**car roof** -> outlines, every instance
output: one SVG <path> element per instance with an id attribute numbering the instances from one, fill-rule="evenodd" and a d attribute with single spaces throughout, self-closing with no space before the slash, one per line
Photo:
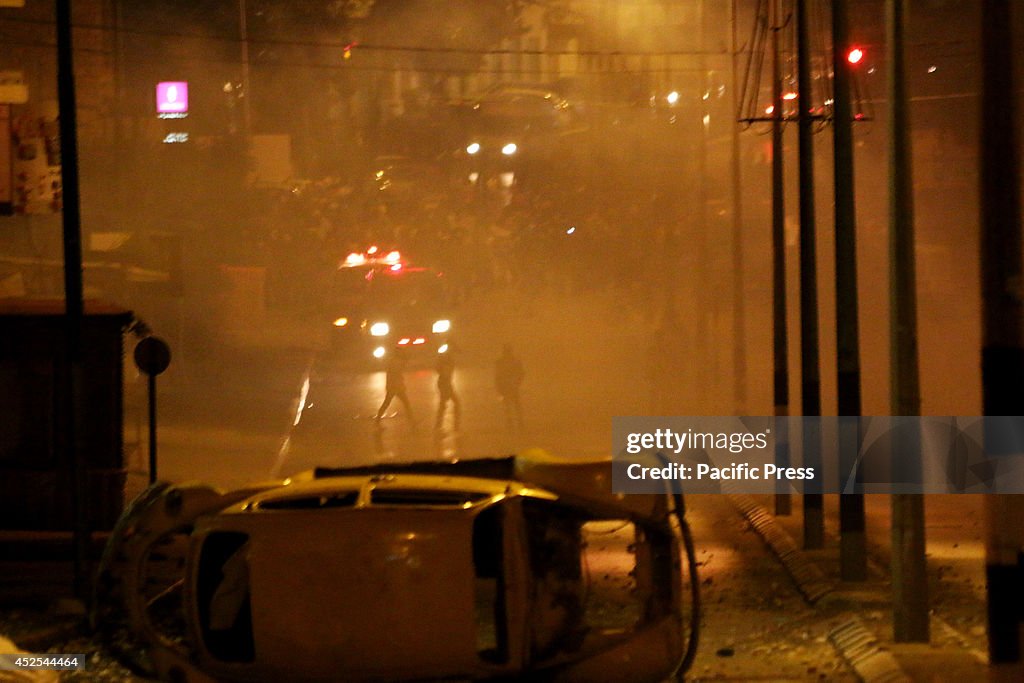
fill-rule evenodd
<path id="1" fill-rule="evenodd" d="M 299 510 L 333 509 L 345 507 L 355 509 L 371 507 L 393 506 L 463 509 L 495 502 L 506 497 L 524 495 L 549 498 L 556 497 L 516 481 L 403 473 L 397 474 L 324 477 L 310 481 L 289 482 L 259 493 L 225 510 L 226 514 Z"/>
<path id="2" fill-rule="evenodd" d="M 339 671 L 354 679 L 407 680 L 416 672 L 470 669 L 479 665 L 474 614 L 475 579 L 473 538 L 478 509 L 450 506 L 446 508 L 385 505 L 352 508 L 252 510 L 204 517 L 197 522 L 197 534 L 205 539 L 217 534 L 243 534 L 247 537 L 248 575 L 252 638 L 263 666 L 285 670 L 296 656 L 311 657 L 305 649 L 311 624 L 320 631 L 315 641 L 324 646 L 302 668 L 312 680 L 333 680 Z M 288 488 L 326 494 L 341 492 L 367 478 L 347 478 Z M 276 500 L 273 496 L 258 498 L 264 501 Z"/>

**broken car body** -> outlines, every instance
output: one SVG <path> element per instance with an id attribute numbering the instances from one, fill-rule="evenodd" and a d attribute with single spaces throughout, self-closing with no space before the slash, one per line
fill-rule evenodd
<path id="1" fill-rule="evenodd" d="M 669 496 L 611 494 L 609 462 L 571 463 L 536 452 L 497 460 L 311 471 L 284 481 L 224 493 L 205 486 L 155 485 L 136 501 L 115 530 L 101 568 L 97 620 L 110 623 L 123 613 L 130 631 L 146 650 L 150 668 L 162 678 L 174 680 L 480 680 L 528 676 L 560 681 L 663 681 L 681 666 L 685 637 L 678 528 Z"/>

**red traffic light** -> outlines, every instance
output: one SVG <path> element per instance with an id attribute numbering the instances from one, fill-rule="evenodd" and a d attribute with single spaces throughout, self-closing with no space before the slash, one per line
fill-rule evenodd
<path id="1" fill-rule="evenodd" d="M 855 65 L 861 62 L 864 56 L 864 52 L 860 48 L 854 47 L 849 50 L 847 57 L 848 63 Z"/>

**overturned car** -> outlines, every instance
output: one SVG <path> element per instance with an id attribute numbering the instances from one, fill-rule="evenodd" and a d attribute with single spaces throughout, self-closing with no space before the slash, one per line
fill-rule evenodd
<path id="1" fill-rule="evenodd" d="M 313 471 L 283 481 L 226 493 L 204 486 L 154 485 L 129 508 L 113 533 L 99 573 L 95 618 L 98 627 L 125 626 L 146 654 L 139 666 L 166 680 L 270 681 L 275 680 L 474 680 L 528 678 L 555 681 L 660 681 L 679 673 L 686 658 L 687 622 L 684 595 L 679 539 L 685 523 L 677 497 L 648 495 L 617 496 L 611 493 L 609 462 L 568 463 L 534 452 L 513 458 Z"/>

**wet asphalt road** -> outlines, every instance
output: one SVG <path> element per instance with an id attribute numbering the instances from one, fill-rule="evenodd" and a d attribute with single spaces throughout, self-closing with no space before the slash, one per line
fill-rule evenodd
<path id="1" fill-rule="evenodd" d="M 406 383 L 415 423 L 402 403 L 395 401 L 382 421 L 372 419 L 384 396 L 384 373 L 370 363 L 327 353 L 326 329 L 285 320 L 287 345 L 261 340 L 179 367 L 161 392 L 160 475 L 173 480 L 200 479 L 226 487 L 269 477 L 282 477 L 316 466 L 340 467 L 373 463 L 502 456 L 536 447 L 567 458 L 606 456 L 610 453 L 612 417 L 648 413 L 650 393 L 643 354 L 650 337 L 651 324 L 638 313 L 623 310 L 614 299 L 595 297 L 574 301 L 564 298 L 544 302 L 505 295 L 466 304 L 452 322 L 456 365 L 454 384 L 463 409 L 457 430 L 450 409 L 440 430 L 434 428 L 438 398 L 433 360 L 427 357 L 407 368 Z M 494 364 L 505 342 L 511 344 L 527 372 L 522 389 L 524 426 L 509 428 L 494 382 Z"/>

